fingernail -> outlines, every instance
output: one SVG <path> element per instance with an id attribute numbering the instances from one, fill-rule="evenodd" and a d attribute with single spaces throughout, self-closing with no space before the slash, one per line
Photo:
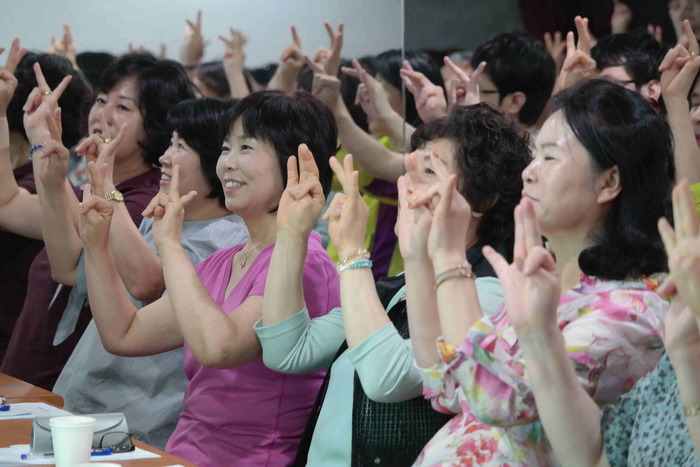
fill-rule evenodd
<path id="1" fill-rule="evenodd" d="M 409 196 L 413 195 L 414 194 L 413 190 L 407 189 L 406 192 Z"/>

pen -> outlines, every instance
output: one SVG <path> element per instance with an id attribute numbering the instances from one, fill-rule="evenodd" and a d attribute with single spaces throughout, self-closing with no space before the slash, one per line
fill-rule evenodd
<path id="1" fill-rule="evenodd" d="M 44 458 L 51 457 L 55 456 L 53 452 L 47 452 L 45 453 L 35 453 L 21 454 L 21 460 L 26 460 Z M 106 448 L 104 449 L 97 449 L 91 451 L 91 456 L 106 456 L 112 454 L 112 448 Z"/>

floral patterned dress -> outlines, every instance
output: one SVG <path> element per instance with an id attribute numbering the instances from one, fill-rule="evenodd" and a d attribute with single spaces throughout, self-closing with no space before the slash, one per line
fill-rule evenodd
<path id="1" fill-rule="evenodd" d="M 490 318 L 484 318 L 473 326 L 464 342 L 456 350 L 440 341 L 438 346 L 444 362 L 423 371 L 425 397 L 431 400 L 436 411 L 459 413 L 440 430 L 424 448 L 416 461 L 416 466 L 477 466 L 558 465 L 539 420 L 534 398 L 528 382 L 526 367 L 516 333 L 503 307 Z M 558 323 L 581 384 L 599 404 L 614 402 L 621 394 L 629 390 L 638 379 L 655 367 L 662 354 L 663 347 L 661 336 L 664 314 L 669 304 L 653 291 L 659 283 L 650 279 L 610 281 L 582 275 L 578 284 L 561 298 L 558 309 Z"/>

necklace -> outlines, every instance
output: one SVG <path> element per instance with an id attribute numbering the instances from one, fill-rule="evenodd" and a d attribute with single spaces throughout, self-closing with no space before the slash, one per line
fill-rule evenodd
<path id="1" fill-rule="evenodd" d="M 266 240 L 259 243 L 248 252 L 245 257 L 240 263 L 240 266 L 242 270 L 246 265 L 248 260 L 254 251 L 264 244 L 275 238 L 276 234 Z"/>

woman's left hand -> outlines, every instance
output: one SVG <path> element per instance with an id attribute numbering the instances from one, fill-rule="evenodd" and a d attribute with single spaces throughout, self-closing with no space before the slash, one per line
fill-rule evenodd
<path id="1" fill-rule="evenodd" d="M 301 144 L 298 148 L 299 171 L 297 171 L 297 157 L 291 156 L 287 162 L 287 186 L 281 197 L 277 213 L 277 224 L 278 230 L 295 236 L 307 239 L 322 211 L 325 202 L 325 198 L 319 178 L 319 171 L 313 155 L 307 145 Z"/>
<path id="2" fill-rule="evenodd" d="M 58 101 L 72 79 L 71 75 L 66 75 L 56 88 L 52 91 L 45 79 L 39 63 L 34 63 L 34 70 L 38 85 L 31 91 L 23 108 L 24 113 L 24 125 L 29 141 L 34 143 L 46 141 L 50 133 L 47 124 L 47 119 L 53 115 L 58 105 Z"/>
<path id="3" fill-rule="evenodd" d="M 329 221 L 329 234 L 331 242 L 336 248 L 341 258 L 352 252 L 363 249 L 369 210 L 359 192 L 359 173 L 353 169 L 353 155 L 347 154 L 344 159 L 342 167 L 335 157 L 331 157 L 331 167 L 343 187 L 343 194 L 337 194 L 332 201 L 323 218 Z"/>
<path id="4" fill-rule="evenodd" d="M 181 197 L 179 191 L 179 166 L 175 165 L 172 171 L 172 178 L 170 182 L 167 194 L 159 192 L 149 204 L 143 212 L 143 217 L 154 218 L 154 222 L 152 231 L 154 243 L 162 256 L 164 248 L 174 245 L 181 246 L 181 237 L 182 225 L 184 220 L 185 208 L 197 195 L 197 191 L 191 191 L 186 195 Z"/>
<path id="5" fill-rule="evenodd" d="M 532 202 L 524 198 L 515 209 L 515 227 L 514 262 L 510 264 L 490 246 L 484 247 L 483 251 L 486 258 L 492 266 L 498 277 L 504 292 L 506 309 L 511 322 L 521 338 L 525 336 L 541 336 L 543 332 L 558 330 L 556 323 L 556 313 L 561 290 L 561 286 L 553 256 L 542 245 L 540 230 Z"/>

